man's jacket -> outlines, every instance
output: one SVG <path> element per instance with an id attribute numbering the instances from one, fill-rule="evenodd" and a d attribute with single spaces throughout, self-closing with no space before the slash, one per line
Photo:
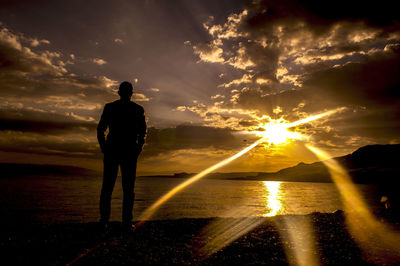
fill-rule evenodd
<path id="1" fill-rule="evenodd" d="M 131 101 L 126 101 L 118 100 L 113 102 L 112 102 L 105 105 L 101 118 L 97 127 L 97 135 L 100 146 L 103 152 L 116 152 L 122 155 L 140 152 L 145 140 L 146 130 L 146 122 L 143 107 Z M 107 138 L 104 136 L 108 128 Z"/>

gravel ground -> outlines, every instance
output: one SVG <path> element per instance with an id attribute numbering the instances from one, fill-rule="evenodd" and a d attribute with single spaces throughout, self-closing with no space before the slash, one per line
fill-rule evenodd
<path id="1" fill-rule="evenodd" d="M 304 258 L 306 265 L 310 263 L 306 258 L 314 258 L 317 263 L 324 265 L 373 265 L 372 260 L 357 245 L 353 237 L 348 233 L 343 212 L 338 212 L 331 214 L 314 213 L 309 215 L 280 216 L 265 218 L 188 219 L 153 221 L 148 221 L 131 233 L 122 232 L 119 222 L 112 222 L 107 230 L 94 223 L 50 224 L 51 225 L 37 224 L 24 225 L 14 224 L 3 225 L 0 234 L 0 247 L 2 255 L 2 265 L 64 265 L 70 263 L 77 265 L 270 265 L 298 264 Z M 387 265 L 400 265 L 399 258 L 390 254 L 373 258 L 374 264 Z M 399 218 L 391 218 L 390 223 L 396 228 L 400 228 Z"/>

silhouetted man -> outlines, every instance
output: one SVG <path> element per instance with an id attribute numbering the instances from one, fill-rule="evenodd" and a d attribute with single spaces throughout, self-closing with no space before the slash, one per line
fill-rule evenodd
<path id="1" fill-rule="evenodd" d="M 123 227 L 129 230 L 132 229 L 132 225 L 134 196 L 134 187 L 135 183 L 137 159 L 142 150 L 145 139 L 146 131 L 146 125 L 144 111 L 143 107 L 131 101 L 133 90 L 132 84 L 128 82 L 121 82 L 118 93 L 121 99 L 105 105 L 100 121 L 97 128 L 97 135 L 101 150 L 104 154 L 104 164 L 103 181 L 100 199 L 100 222 L 106 226 L 110 217 L 112 192 L 116 181 L 119 165 L 121 170 L 123 191 L 123 199 L 122 222 Z M 105 138 L 105 133 L 108 128 L 107 138 Z"/>

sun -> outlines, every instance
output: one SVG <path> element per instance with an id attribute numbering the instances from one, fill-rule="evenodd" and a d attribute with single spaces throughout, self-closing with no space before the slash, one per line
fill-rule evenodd
<path id="1" fill-rule="evenodd" d="M 293 125 L 282 118 L 277 120 L 271 120 L 267 123 L 261 123 L 259 126 L 264 130 L 256 134 L 261 137 L 264 141 L 270 144 L 278 145 L 287 143 L 294 139 L 303 139 L 306 137 L 298 133 L 287 130 L 291 127 L 293 127 Z"/>
<path id="2" fill-rule="evenodd" d="M 261 131 L 253 132 L 262 139 L 260 140 L 269 144 L 279 145 L 283 145 L 289 143 L 293 140 L 305 140 L 310 138 L 309 136 L 298 133 L 297 132 L 289 131 L 290 128 L 294 128 L 297 126 L 311 122 L 344 110 L 346 110 L 346 107 L 341 107 L 336 109 L 327 111 L 319 114 L 308 116 L 294 122 L 289 122 L 283 118 L 277 119 L 272 119 L 268 116 L 263 116 L 259 119 L 267 119 L 269 123 L 261 123 L 257 126 L 263 130 Z"/>

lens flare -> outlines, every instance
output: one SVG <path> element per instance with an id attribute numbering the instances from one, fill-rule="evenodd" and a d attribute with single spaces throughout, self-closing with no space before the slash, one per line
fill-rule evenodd
<path id="1" fill-rule="evenodd" d="M 135 226 L 140 226 L 153 215 L 156 210 L 163 204 L 176 194 L 188 186 L 199 180 L 208 174 L 216 170 L 240 157 L 248 152 L 261 143 L 266 142 L 271 142 L 274 138 L 278 139 L 277 135 L 278 135 L 289 128 L 294 127 L 298 125 L 307 123 L 335 113 L 343 109 L 343 108 L 333 110 L 329 111 L 316 115 L 312 116 L 290 123 L 279 123 L 272 121 L 275 126 L 266 126 L 267 130 L 262 134 L 262 138 L 256 141 L 252 144 L 230 157 L 206 169 L 187 180 L 175 187 L 160 198 L 148 208 L 147 208 L 139 218 L 139 222 Z M 289 139 L 289 134 L 285 133 L 285 139 Z"/>
<path id="2" fill-rule="evenodd" d="M 390 261 L 394 259 L 398 261 L 400 258 L 400 248 L 398 244 L 400 241 L 400 233 L 390 229 L 388 226 L 378 220 L 373 214 L 355 185 L 353 183 L 347 171 L 335 160 L 325 152 L 317 148 L 310 145 L 306 145 L 327 167 L 333 180 L 341 195 L 345 206 L 346 221 L 350 232 L 358 243 L 367 258 L 373 262 L 379 264 L 386 264 L 381 261 L 374 261 L 379 258 L 384 258 Z"/>
<path id="3" fill-rule="evenodd" d="M 280 222 L 276 224 L 278 228 L 280 234 L 283 241 L 283 246 L 288 259 L 289 265 L 308 266 L 317 266 L 321 265 L 321 264 L 318 258 L 320 257 L 318 249 L 316 246 L 315 235 L 313 227 L 313 222 L 310 216 L 289 216 L 282 216 Z"/>
<path id="4" fill-rule="evenodd" d="M 264 222 L 264 219 L 260 217 L 254 217 L 255 213 L 249 213 L 248 210 L 243 209 L 237 211 L 232 209 L 232 213 L 240 218 L 217 218 L 204 227 L 201 232 L 198 238 L 201 240 L 195 248 L 196 252 L 196 256 L 202 260 L 208 258 L 208 257 L 226 246 L 227 246 L 237 239 L 251 231 Z"/>
<path id="5" fill-rule="evenodd" d="M 253 209 L 243 208 L 240 206 L 246 206 L 252 203 L 245 199 L 239 206 L 230 209 L 222 214 L 222 218 L 213 219 L 208 225 L 204 227 L 199 235 L 199 242 L 195 248 L 197 257 L 201 260 L 205 259 L 219 250 L 235 241 L 237 239 L 246 234 L 260 225 L 265 221 L 262 217 L 259 217 L 259 213 Z M 267 217 L 276 215 L 281 208 L 280 197 L 280 188 L 281 182 L 270 181 L 260 182 L 260 184 L 263 188 L 266 212 L 263 216 Z"/>
<path id="6" fill-rule="evenodd" d="M 240 157 L 258 145 L 261 141 L 260 139 L 249 146 L 232 156 L 206 169 L 187 180 L 175 187 L 156 201 L 156 202 L 147 209 L 144 212 L 139 218 L 139 221 L 148 220 L 159 207 L 177 193 L 186 187 L 197 181 L 206 175 L 227 164 Z M 139 223 L 140 226 L 140 221 Z"/>
<path id="7" fill-rule="evenodd" d="M 298 133 L 289 131 L 287 126 L 288 124 L 289 123 L 285 123 L 284 119 L 281 119 L 277 120 L 273 120 L 266 124 L 261 124 L 260 126 L 266 131 L 263 131 L 259 133 L 257 133 L 257 135 L 263 138 L 265 142 L 271 143 L 277 145 L 284 143 L 287 143 L 289 140 L 294 139 L 300 139 L 304 138 L 304 136 Z"/>
<path id="8" fill-rule="evenodd" d="M 259 126 L 265 130 L 256 134 L 261 137 L 266 142 L 277 145 L 289 142 L 290 140 L 297 139 L 305 139 L 308 137 L 299 133 L 290 131 L 287 129 L 303 124 L 328 116 L 345 109 L 346 108 L 342 107 L 319 114 L 307 117 L 291 123 L 288 123 L 285 119 L 281 118 L 276 120 L 271 120 L 267 123 L 261 123 Z"/>

